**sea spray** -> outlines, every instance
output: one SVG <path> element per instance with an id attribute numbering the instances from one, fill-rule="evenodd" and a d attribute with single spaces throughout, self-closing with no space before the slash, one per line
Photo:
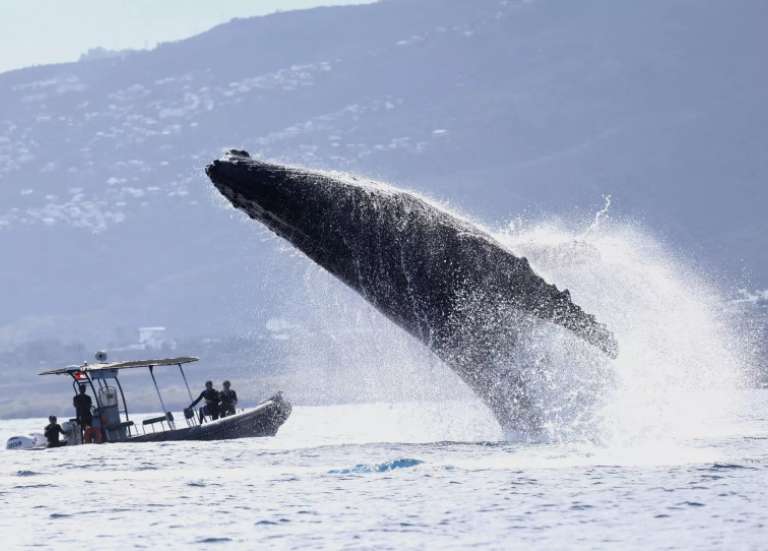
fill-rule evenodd
<path id="1" fill-rule="evenodd" d="M 725 297 L 689 260 L 675 255 L 657 239 L 636 224 L 607 219 L 604 212 L 586 231 L 580 231 L 578 224 L 569 226 L 560 221 L 512 225 L 496 236 L 514 252 L 527 257 L 536 271 L 546 279 L 568 288 L 576 301 L 605 321 L 615 333 L 621 347 L 621 353 L 611 366 L 615 376 L 615 384 L 606 389 L 598 429 L 607 441 L 683 436 L 702 430 L 708 411 L 733 407 L 737 387 L 744 383 L 744 373 L 753 360 L 750 338 L 738 330 L 739 324 Z M 552 365 L 554 369 L 567 367 Z"/>

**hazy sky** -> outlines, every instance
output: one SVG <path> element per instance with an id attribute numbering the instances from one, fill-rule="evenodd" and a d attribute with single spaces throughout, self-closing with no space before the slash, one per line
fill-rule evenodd
<path id="1" fill-rule="evenodd" d="M 194 35 L 235 17 L 245 17 L 322 5 L 359 4 L 372 0 L 0 0 L 0 72 L 31 65 L 73 61 L 90 48 L 103 47 L 108 49 L 149 48 L 160 42 L 176 40 Z"/>

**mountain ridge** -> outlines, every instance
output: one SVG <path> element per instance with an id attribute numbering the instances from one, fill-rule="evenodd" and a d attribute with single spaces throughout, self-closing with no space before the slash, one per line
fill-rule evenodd
<path id="1" fill-rule="evenodd" d="M 182 335 L 235 333 L 262 326 L 270 311 L 295 308 L 292 287 L 301 284 L 303 266 L 270 245 L 242 238 L 243 227 L 212 199 L 201 168 L 225 148 L 241 147 L 260 157 L 312 167 L 357 172 L 437 196 L 485 220 L 507 220 L 516 215 L 571 214 L 598 208 L 605 193 L 614 196 L 615 216 L 637 218 L 725 281 L 747 281 L 756 289 L 768 287 L 768 256 L 757 236 L 768 233 L 768 223 L 757 207 L 768 198 L 765 153 L 767 113 L 761 102 L 768 88 L 757 54 L 768 45 L 759 23 L 767 8 L 751 1 L 736 9 L 723 2 L 700 5 L 683 0 L 634 4 L 597 1 L 577 5 L 559 0 L 531 2 L 387 1 L 371 5 L 320 8 L 231 21 L 191 38 L 118 57 L 18 70 L 0 75 L 0 253 L 13 268 L 0 273 L 0 284 L 7 290 L 0 319 L 0 346 L 51 335 L 105 343 L 117 325 L 167 324 Z M 253 277 L 253 305 L 229 297 L 229 286 L 250 287 L 231 274 Z M 720 48 L 719 36 L 728 36 L 728 48 Z"/>

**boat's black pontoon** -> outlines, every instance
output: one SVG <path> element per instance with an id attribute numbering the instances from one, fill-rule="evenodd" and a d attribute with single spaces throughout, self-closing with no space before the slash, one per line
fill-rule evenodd
<path id="1" fill-rule="evenodd" d="M 254 408 L 215 420 L 210 420 L 201 411 L 197 413 L 186 409 L 182 415 L 184 426 L 178 427 L 174 415 L 166 406 L 154 373 L 156 367 L 177 366 L 191 400 L 193 399 L 183 366 L 199 360 L 194 357 L 173 358 L 107 363 L 83 364 L 45 371 L 39 375 L 63 375 L 71 377 L 76 394 L 79 385 L 85 384 L 89 387 L 94 398 L 93 427 L 86 439 L 110 442 L 146 442 L 192 440 L 216 440 L 249 437 L 274 436 L 291 413 L 291 406 L 279 392 Z M 124 393 L 118 375 L 121 370 L 147 368 L 157 394 L 164 415 L 142 420 L 138 426 L 130 417 Z M 81 443 L 81 428 L 73 425 L 76 420 L 71 420 L 67 444 Z"/>

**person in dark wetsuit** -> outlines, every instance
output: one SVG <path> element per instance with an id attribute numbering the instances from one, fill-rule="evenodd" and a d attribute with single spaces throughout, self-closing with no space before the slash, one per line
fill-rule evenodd
<path id="1" fill-rule="evenodd" d="M 205 403 L 204 414 L 210 417 L 214 420 L 218 419 L 219 415 L 219 403 L 220 399 L 219 392 L 213 388 L 213 384 L 212 381 L 206 381 L 205 388 L 198 397 L 190 404 L 189 409 L 193 408 L 197 403 L 204 399 Z"/>
<path id="2" fill-rule="evenodd" d="M 44 430 L 44 434 L 47 440 L 47 447 L 50 448 L 58 447 L 66 445 L 66 442 L 59 441 L 59 436 L 64 434 L 61 426 L 57 422 L 57 416 L 49 416 L 49 425 L 46 426 Z"/>
<path id="3" fill-rule="evenodd" d="M 93 421 L 91 409 L 92 405 L 92 400 L 86 393 L 86 386 L 83 384 L 79 384 L 79 393 L 73 399 L 73 404 L 76 411 L 76 416 L 79 424 L 82 429 L 92 426 L 92 421 Z"/>
<path id="4" fill-rule="evenodd" d="M 221 416 L 224 417 L 230 415 L 234 415 L 236 412 L 236 407 L 238 400 L 236 392 L 231 387 L 230 381 L 226 380 L 223 383 L 223 389 L 220 393 L 220 402 Z"/>

